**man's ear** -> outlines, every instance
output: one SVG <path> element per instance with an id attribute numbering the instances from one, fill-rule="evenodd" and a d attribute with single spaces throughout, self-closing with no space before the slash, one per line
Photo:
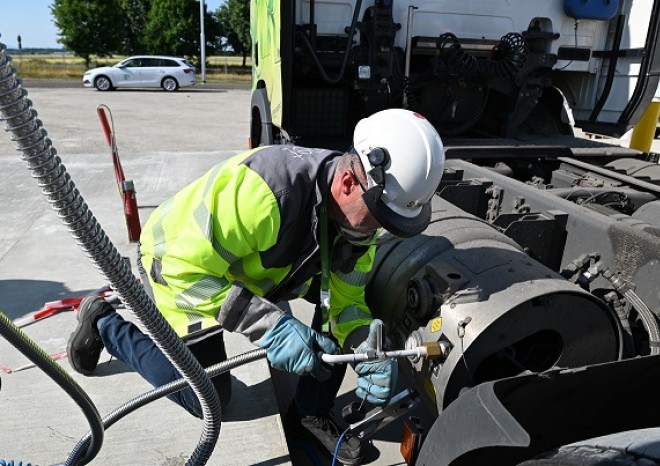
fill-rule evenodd
<path id="1" fill-rule="evenodd" d="M 340 178 L 340 182 L 341 190 L 342 194 L 346 195 L 350 195 L 357 185 L 357 181 L 354 176 L 350 170 L 346 170 L 342 172 Z"/>

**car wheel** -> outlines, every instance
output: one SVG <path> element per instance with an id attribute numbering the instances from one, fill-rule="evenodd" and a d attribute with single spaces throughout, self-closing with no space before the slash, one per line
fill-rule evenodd
<path id="1" fill-rule="evenodd" d="M 96 77 L 94 81 L 94 84 L 97 90 L 102 91 L 107 91 L 112 90 L 112 84 L 109 78 L 105 76 L 101 75 L 101 76 Z"/>
<path id="2" fill-rule="evenodd" d="M 172 77 L 167 77 L 162 80 L 162 81 L 161 85 L 164 90 L 169 92 L 176 91 L 179 87 L 178 83 L 176 79 Z"/>

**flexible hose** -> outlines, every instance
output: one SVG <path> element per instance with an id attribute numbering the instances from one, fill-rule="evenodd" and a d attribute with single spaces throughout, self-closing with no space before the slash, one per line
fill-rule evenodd
<path id="1" fill-rule="evenodd" d="M 335 84 L 339 82 L 343 79 L 349 59 L 351 49 L 353 45 L 353 38 L 357 26 L 359 13 L 361 8 L 362 0 L 357 0 L 353 13 L 352 19 L 348 34 L 346 47 L 339 72 L 337 76 L 333 78 L 328 75 L 317 55 L 316 51 L 305 33 L 301 31 L 299 34 L 310 53 L 315 65 L 321 76 L 328 84 Z"/>
<path id="2" fill-rule="evenodd" d="M 81 248 L 88 256 L 117 293 L 128 308 L 132 309 L 158 347 L 188 382 L 201 403 L 204 422 L 203 435 L 186 465 L 204 465 L 211 454 L 219 436 L 221 421 L 221 406 L 213 385 L 201 366 L 154 305 L 132 273 L 129 266 L 119 253 L 98 223 L 74 184 L 46 133 L 25 91 L 16 76 L 4 44 L 0 43 L 0 119 L 7 121 L 6 131 L 10 132 L 17 147 L 45 196 Z M 88 461 L 90 455 L 86 454 L 83 460 Z"/>
<path id="3" fill-rule="evenodd" d="M 660 330 L 655 316 L 645 303 L 639 297 L 632 289 L 628 289 L 623 294 L 637 311 L 649 336 L 650 354 L 653 355 L 660 354 Z"/>
<path id="4" fill-rule="evenodd" d="M 617 291 L 623 295 L 637 312 L 649 337 L 650 355 L 660 354 L 660 329 L 657 319 L 655 315 L 635 292 L 629 284 L 610 269 L 599 263 L 596 269 L 601 273 L 603 277 L 607 279 Z"/>
<path id="5" fill-rule="evenodd" d="M 524 65 L 528 51 L 527 45 L 523 36 L 517 33 L 509 33 L 502 37 L 499 44 L 493 50 L 492 58 L 484 59 L 479 59 L 463 49 L 454 33 L 444 33 L 439 36 L 436 45 L 441 57 L 451 71 L 470 76 L 499 77 L 513 80 L 518 72 Z"/>
<path id="6" fill-rule="evenodd" d="M 97 455 L 101 448 L 103 441 L 104 431 L 101 418 L 96 407 L 87 394 L 66 371 L 35 343 L 3 313 L 0 310 L 0 333 L 4 338 L 52 379 L 58 385 L 66 391 L 82 410 L 90 426 L 90 441 L 85 451 L 86 455 L 83 459 L 88 463 Z"/>
<path id="7" fill-rule="evenodd" d="M 185 379 L 178 379 L 162 386 L 158 387 L 135 398 L 127 402 L 103 418 L 103 428 L 106 430 L 127 415 L 135 411 L 141 407 L 153 401 L 185 388 L 188 384 Z M 266 349 L 260 348 L 231 358 L 227 360 L 211 366 L 206 369 L 207 375 L 212 378 L 230 370 L 243 365 L 266 357 Z M 71 455 L 73 455 L 86 450 L 93 436 L 93 432 L 89 432 L 78 442 Z"/>

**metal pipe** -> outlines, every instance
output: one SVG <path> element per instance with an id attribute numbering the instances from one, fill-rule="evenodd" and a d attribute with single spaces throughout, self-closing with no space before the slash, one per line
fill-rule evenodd
<path id="1" fill-rule="evenodd" d="M 200 33 L 201 65 L 202 77 L 201 82 L 206 84 L 206 65 L 205 61 L 206 59 L 205 26 L 205 0 L 200 0 Z"/>
<path id="2" fill-rule="evenodd" d="M 407 24 L 406 43 L 406 60 L 405 64 L 404 73 L 405 77 L 408 78 L 410 73 L 411 52 L 412 46 L 413 15 L 414 11 L 419 8 L 411 5 L 408 8 Z"/>
<path id="3" fill-rule="evenodd" d="M 404 78 L 406 81 L 409 79 L 410 71 L 411 54 L 412 44 L 413 11 L 419 8 L 411 5 L 408 8 L 407 24 L 406 41 L 406 50 L 404 70 Z M 404 108 L 408 108 L 408 100 L 407 93 L 404 91 L 402 100 Z"/>
<path id="4" fill-rule="evenodd" d="M 341 355 L 327 354 L 322 354 L 320 359 L 329 364 L 338 364 L 366 361 L 371 361 L 409 357 L 426 357 L 428 353 L 426 346 L 420 346 L 415 348 L 401 350 L 383 351 L 382 352 L 372 351 L 364 353 L 340 354 Z"/>

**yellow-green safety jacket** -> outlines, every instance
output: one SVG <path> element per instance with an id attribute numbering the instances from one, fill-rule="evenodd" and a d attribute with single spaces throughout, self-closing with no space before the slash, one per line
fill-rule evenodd
<path id="1" fill-rule="evenodd" d="M 313 149 L 294 146 L 271 146 L 258 148 L 235 156 L 217 165 L 158 207 L 145 224 L 140 239 L 141 260 L 152 287 L 157 307 L 180 337 L 218 325 L 215 317 L 233 282 L 238 280 L 254 293 L 274 302 L 305 296 L 315 276 L 320 275 L 319 214 L 323 196 L 329 196 L 331 181 L 340 153 L 323 149 Z M 364 299 L 364 288 L 374 260 L 375 246 L 361 247 L 347 243 L 330 221 L 328 238 L 332 238 L 330 276 L 330 316 L 331 330 L 341 346 L 354 329 L 369 324 L 372 318 Z"/>

